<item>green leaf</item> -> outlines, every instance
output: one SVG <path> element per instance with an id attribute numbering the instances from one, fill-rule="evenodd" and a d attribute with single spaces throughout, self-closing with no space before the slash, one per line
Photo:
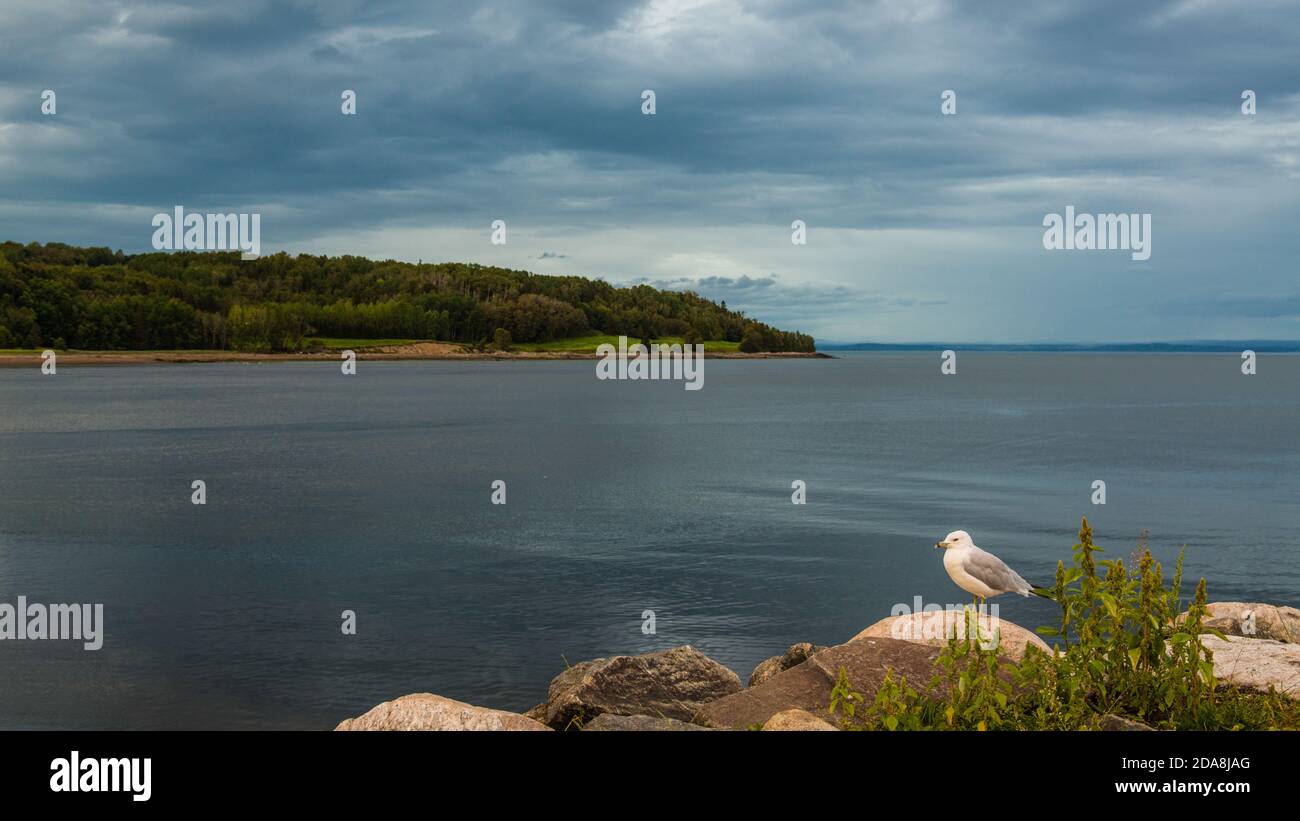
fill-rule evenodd
<path id="1" fill-rule="evenodd" d="M 1099 594 L 1101 599 L 1106 607 L 1112 618 L 1119 618 L 1119 605 L 1115 598 L 1110 594 L 1103 592 Z"/>
<path id="2" fill-rule="evenodd" d="M 1059 629 L 1047 626 L 1041 626 L 1036 628 L 1035 632 L 1041 635 L 1050 636 L 1059 636 Z"/>
<path id="3" fill-rule="evenodd" d="M 1134 670 L 1136 670 L 1141 653 L 1140 648 L 1132 648 L 1128 654 L 1131 665 Z"/>

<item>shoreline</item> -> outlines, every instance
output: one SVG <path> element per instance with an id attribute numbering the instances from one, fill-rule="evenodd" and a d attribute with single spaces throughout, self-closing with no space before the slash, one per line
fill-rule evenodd
<path id="1" fill-rule="evenodd" d="M 288 353 L 255 353 L 217 350 L 167 351 L 56 351 L 58 366 L 229 363 L 253 364 L 267 362 L 309 361 L 341 362 L 342 349 Z M 490 360 L 501 361 L 524 360 L 597 360 L 602 358 L 594 352 L 564 351 L 475 351 L 454 343 L 423 342 L 406 345 L 355 348 L 358 361 L 383 361 Z M 710 352 L 705 350 L 705 359 L 834 359 L 832 355 L 821 352 L 770 352 L 746 353 L 731 351 Z M 41 351 L 0 354 L 0 368 L 39 367 L 42 361 Z"/>
<path id="2" fill-rule="evenodd" d="M 802 641 L 758 663 L 746 679 L 689 644 L 634 654 L 611 655 L 567 664 L 535 695 L 543 700 L 523 713 L 474 704 L 426 691 L 397 696 L 338 721 L 334 731 L 729 731 L 934 730 L 983 731 L 986 712 L 954 724 L 953 713 L 925 721 L 920 711 L 925 703 L 944 705 L 955 682 L 933 677 L 944 668 L 943 658 L 963 646 L 990 654 L 999 667 L 1018 667 L 1034 655 L 1049 659 L 1071 651 L 1058 640 L 1050 646 L 1038 633 L 983 610 L 977 615 L 966 604 L 960 609 L 908 611 L 881 618 L 842 643 L 824 646 Z M 1180 613 L 1172 623 L 1193 623 L 1196 640 L 1211 653 L 1212 675 L 1237 697 L 1295 700 L 1300 693 L 1293 671 L 1300 658 L 1300 609 L 1266 603 L 1219 601 Z M 1134 713 L 1132 706 L 1085 703 L 1082 712 L 1050 731 L 1190 731 L 1173 716 Z M 1042 732 L 1069 712 L 1058 706 L 1056 715 L 1032 724 L 1034 712 L 992 714 L 1007 732 Z M 1295 714 L 1268 713 L 1247 730 L 1295 730 Z M 906 681 L 926 682 L 908 696 L 890 692 L 891 675 Z M 1033 690 L 1013 692 L 1008 678 L 1001 705 L 1006 712 L 1008 701 Z M 843 709 L 843 691 L 862 706 L 861 712 Z M 881 711 L 881 695 L 887 704 L 906 705 L 906 712 Z M 1208 731 L 1226 732 L 1236 715 Z M 887 723 L 890 716 L 914 716 L 908 723 Z M 1006 676 L 990 667 L 986 679 Z"/>

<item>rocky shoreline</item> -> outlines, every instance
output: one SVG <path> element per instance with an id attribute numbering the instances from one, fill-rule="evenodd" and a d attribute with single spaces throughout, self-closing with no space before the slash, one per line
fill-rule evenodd
<path id="1" fill-rule="evenodd" d="M 378 705 L 360 716 L 342 721 L 335 730 L 508 731 L 692 731 L 703 730 L 838 731 L 827 710 L 841 668 L 867 701 L 871 700 L 889 673 L 922 688 L 929 682 L 949 630 L 963 631 L 961 615 L 939 612 L 885 618 L 840 645 L 821 647 L 802 642 L 758 664 L 743 687 L 739 675 L 688 645 L 640 655 L 593 659 L 568 668 L 552 679 L 544 702 L 522 714 L 471 705 L 429 693 L 410 694 Z M 1214 652 L 1215 677 L 1245 690 L 1265 692 L 1270 688 L 1292 698 L 1300 698 L 1300 609 L 1256 603 L 1222 602 L 1207 605 L 1205 628 L 1224 635 L 1204 634 L 1201 640 Z M 1000 653 L 1009 661 L 1019 661 L 1031 644 L 1047 651 L 1047 644 L 1034 633 L 1007 621 L 999 621 Z M 1110 730 L 1150 729 L 1119 716 L 1098 716 L 1096 728 Z"/>

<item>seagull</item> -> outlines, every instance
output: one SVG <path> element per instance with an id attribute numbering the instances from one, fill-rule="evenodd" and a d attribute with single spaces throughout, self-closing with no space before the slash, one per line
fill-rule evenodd
<path id="1" fill-rule="evenodd" d="M 954 582 L 964 590 L 973 594 L 981 606 L 985 598 L 1003 593 L 1012 592 L 1027 597 L 1031 594 L 1047 596 L 1045 591 L 1040 592 L 997 557 L 975 545 L 967 531 L 959 530 L 950 533 L 934 546 L 946 550 L 943 559 L 945 569 Z"/>

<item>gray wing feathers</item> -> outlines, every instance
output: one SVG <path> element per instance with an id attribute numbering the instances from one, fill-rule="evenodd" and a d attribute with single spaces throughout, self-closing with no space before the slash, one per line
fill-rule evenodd
<path id="1" fill-rule="evenodd" d="M 1003 592 L 1013 592 L 1027 597 L 1032 587 L 1029 583 L 997 557 L 977 548 L 969 551 L 963 563 L 965 571 L 991 588 Z"/>

